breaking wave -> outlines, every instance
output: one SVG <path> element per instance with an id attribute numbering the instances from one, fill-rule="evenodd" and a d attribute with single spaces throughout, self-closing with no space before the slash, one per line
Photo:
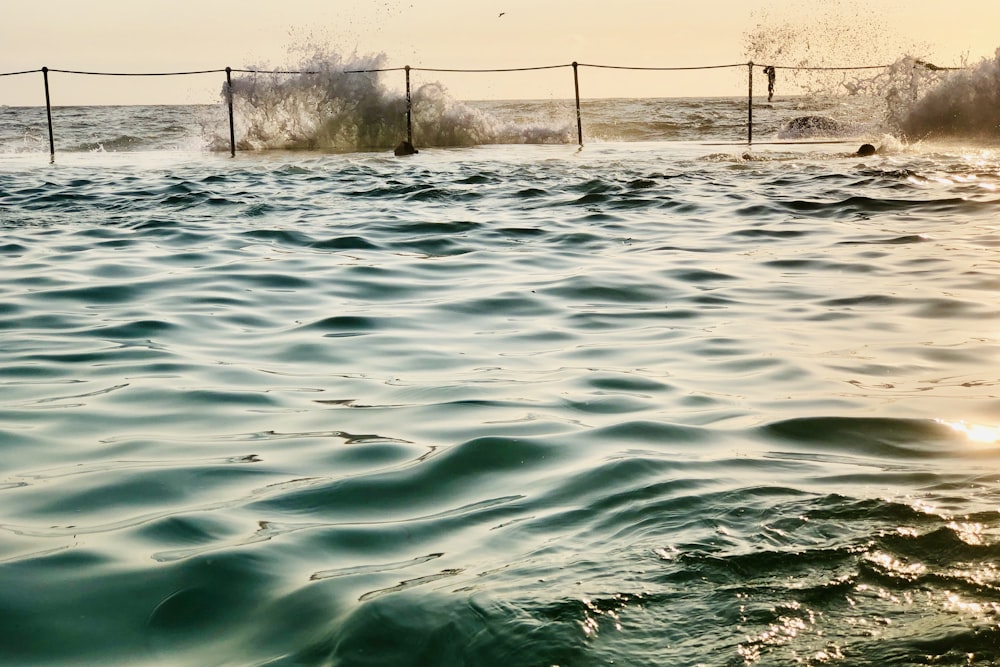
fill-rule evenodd
<path id="1" fill-rule="evenodd" d="M 892 25 L 870 7 L 851 5 L 846 12 L 844 6 L 835 3 L 826 8 L 811 11 L 804 17 L 778 20 L 766 11 L 758 14 L 759 24 L 745 36 L 745 53 L 754 63 L 778 65 L 777 89 L 780 95 L 840 96 L 865 97 L 878 101 L 882 108 L 878 119 L 881 131 L 909 142 L 931 139 L 995 140 L 1000 138 L 1000 50 L 976 64 L 958 63 L 934 64 L 924 56 L 898 54 L 926 53 L 927 46 L 912 43 L 894 33 Z M 782 129 L 785 137 L 811 136 L 817 133 L 836 137 L 843 133 L 833 126 L 793 127 Z M 858 62 L 858 54 L 864 54 L 866 62 Z M 842 69 L 846 65 L 858 65 L 853 69 Z M 846 119 L 835 118 L 843 126 Z"/>
<path id="2" fill-rule="evenodd" d="M 778 65 L 777 95 L 788 97 L 830 98 L 820 115 L 762 119 L 764 126 L 782 140 L 859 137 L 908 142 L 950 138 L 989 140 L 1000 138 L 1000 52 L 974 66 L 944 67 L 912 54 L 927 50 L 893 33 L 893 27 L 871 7 L 835 4 L 797 18 L 793 12 L 779 20 L 765 12 L 757 13 L 759 24 L 745 35 L 745 53 L 754 63 Z M 407 137 L 407 99 L 402 90 L 402 71 L 387 71 L 386 54 L 345 55 L 311 40 L 291 48 L 293 65 L 277 68 L 291 73 L 272 74 L 269 66 L 250 66 L 256 73 L 234 74 L 232 85 L 237 148 L 241 150 L 314 150 L 342 152 L 389 149 Z M 565 144 L 574 142 L 577 133 L 568 113 L 536 104 L 527 116 L 515 108 L 455 100 L 441 83 L 430 81 L 412 88 L 410 100 L 413 143 L 420 147 L 458 147 L 497 144 Z M 643 108 L 636 119 L 614 116 L 609 124 L 595 116 L 587 130 L 590 138 L 600 140 L 653 140 L 690 138 L 691 116 L 666 116 Z M 230 140 L 216 127 L 204 133 L 211 149 L 228 150 Z M 712 116 L 710 133 L 737 134 L 743 116 L 735 115 L 735 126 L 724 132 L 724 118 Z M 857 63 L 857 69 L 841 69 L 841 65 Z M 865 53 L 866 62 L 857 62 L 858 53 Z M 845 100 L 866 100 L 862 106 Z"/>
<path id="3" fill-rule="evenodd" d="M 234 76 L 232 83 L 238 149 L 244 150 L 281 149 L 304 149 L 341 151 L 376 150 L 390 148 L 406 136 L 406 99 L 403 93 L 390 89 L 375 70 L 386 69 L 384 54 L 345 57 L 323 48 L 313 47 L 292 70 L 309 74 L 276 74 L 254 73 Z M 488 144 L 565 143 L 573 137 L 570 124 L 521 125 L 503 122 L 481 110 L 452 98 L 440 83 L 427 83 L 416 88 L 411 95 L 414 142 L 421 146 L 452 147 Z M 215 136 L 211 144 L 221 150 L 228 146 L 226 138 Z"/>
<path id="4" fill-rule="evenodd" d="M 905 104 L 905 100 L 898 100 L 903 111 L 897 114 L 898 126 L 901 133 L 909 139 L 948 138 L 991 139 L 1000 138 L 1000 48 L 993 57 L 984 59 L 976 65 L 956 71 L 947 71 L 938 83 L 910 104 Z"/>

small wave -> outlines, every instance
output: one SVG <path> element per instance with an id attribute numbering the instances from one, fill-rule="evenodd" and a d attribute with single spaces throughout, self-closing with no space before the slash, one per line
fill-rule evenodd
<path id="1" fill-rule="evenodd" d="M 842 452 L 849 451 L 864 455 L 880 456 L 900 460 L 941 456 L 947 453 L 946 444 L 955 437 L 951 429 L 932 420 L 868 418 L 809 417 L 792 419 L 773 423 L 761 428 L 760 433 L 768 437 L 826 448 L 832 445 Z"/>
<path id="2" fill-rule="evenodd" d="M 84 142 L 68 148 L 70 152 L 110 152 L 136 150 L 143 148 L 145 144 L 145 140 L 141 137 L 126 134 L 107 139 L 98 139 L 88 142 Z"/>

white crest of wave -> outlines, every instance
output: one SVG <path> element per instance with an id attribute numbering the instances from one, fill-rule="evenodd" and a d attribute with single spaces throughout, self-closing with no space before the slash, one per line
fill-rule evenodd
<path id="1" fill-rule="evenodd" d="M 881 102 L 880 118 L 837 118 L 843 125 L 867 128 L 868 132 L 883 131 L 892 133 L 907 141 L 956 138 L 978 140 L 1000 139 L 1000 51 L 975 65 L 928 62 L 927 58 L 901 54 L 926 52 L 927 47 L 913 44 L 894 34 L 895 25 L 883 17 L 872 3 L 849 1 L 828 3 L 802 16 L 778 19 L 766 11 L 759 13 L 760 23 L 746 35 L 746 53 L 756 63 L 778 65 L 777 89 L 779 96 L 797 94 L 865 97 Z M 811 127 L 793 127 L 782 130 L 790 137 L 818 129 Z"/>
<path id="2" fill-rule="evenodd" d="M 890 104 L 890 111 L 901 132 L 910 140 L 940 138 L 1000 139 L 1000 47 L 992 57 L 984 59 L 979 63 L 961 70 L 949 71 L 932 87 L 909 101 L 899 100 L 895 112 Z"/>
<path id="3" fill-rule="evenodd" d="M 294 67 L 251 67 L 246 69 L 309 72 L 305 74 L 283 74 L 247 73 L 233 75 L 232 86 L 237 145 L 242 150 L 285 149 L 311 149 L 343 151 L 388 149 L 407 137 L 405 93 L 386 86 L 383 77 L 398 76 L 402 84 L 403 71 L 373 72 L 387 67 L 384 54 L 345 57 L 322 47 L 307 47 L 305 56 Z M 467 146 L 496 143 L 566 143 L 571 136 L 571 127 L 525 126 L 503 122 L 470 104 L 454 100 L 440 83 L 427 83 L 415 88 L 411 95 L 411 113 L 414 143 L 419 147 Z M 223 143 L 217 136 L 213 145 L 221 148 Z"/>

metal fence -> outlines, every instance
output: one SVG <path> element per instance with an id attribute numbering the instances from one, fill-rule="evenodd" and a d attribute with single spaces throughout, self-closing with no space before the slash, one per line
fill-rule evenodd
<path id="1" fill-rule="evenodd" d="M 579 63 L 575 61 L 571 63 L 530 67 L 485 69 L 434 68 L 408 66 L 374 69 L 342 70 L 341 74 L 364 74 L 394 72 L 404 72 L 406 97 L 406 141 L 413 145 L 412 105 L 410 75 L 414 71 L 445 73 L 496 73 L 564 69 L 572 69 L 578 143 L 582 147 L 584 143 L 580 100 L 579 69 L 584 68 L 643 71 L 681 71 L 741 68 L 747 68 L 747 106 L 746 141 L 748 146 L 753 143 L 753 119 L 754 69 L 759 66 L 768 81 L 768 100 L 772 95 L 777 70 L 800 71 L 840 71 L 888 68 L 892 65 L 880 65 L 829 67 L 758 65 L 753 62 L 717 65 L 682 67 L 641 67 Z M 236 147 L 232 73 L 291 75 L 314 75 L 322 72 L 306 70 L 262 70 L 225 68 L 174 72 L 95 72 L 42 67 L 34 70 L 0 73 L 0 77 L 41 73 L 43 75 L 50 153 L 54 161 L 55 147 L 49 77 L 50 72 L 75 75 L 121 77 L 157 77 L 214 74 L 225 74 L 226 80 L 225 86 L 229 125 L 230 155 L 236 157 Z M 916 59 L 913 64 L 935 71 L 962 69 L 951 67 L 939 67 Z"/>

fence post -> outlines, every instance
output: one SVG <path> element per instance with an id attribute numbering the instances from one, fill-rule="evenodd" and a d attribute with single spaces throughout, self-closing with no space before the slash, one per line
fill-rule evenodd
<path id="1" fill-rule="evenodd" d="M 583 147 L 583 141 L 582 126 L 580 104 L 580 97 L 578 75 L 578 63 L 573 60 L 572 65 L 574 77 L 575 96 L 576 106 L 576 115 L 578 134 L 578 141 L 581 148 Z"/>
<path id="2" fill-rule="evenodd" d="M 407 64 L 404 69 L 405 70 L 406 88 L 406 113 L 407 135 L 407 142 L 411 145 L 413 145 L 412 125 L 412 109 L 411 92 L 410 75 L 411 67 Z"/>
<path id="3" fill-rule="evenodd" d="M 234 120 L 233 105 L 233 96 L 231 76 L 232 68 L 228 66 L 225 68 L 227 83 L 227 96 L 229 120 L 229 128 L 231 152 L 231 157 L 235 157 L 236 152 Z"/>
<path id="4" fill-rule="evenodd" d="M 50 97 L 48 77 L 48 68 L 43 65 L 42 69 L 44 84 L 49 139 L 50 149 L 50 158 L 52 162 L 54 162 L 55 152 Z"/>
<path id="5" fill-rule="evenodd" d="M 749 60 L 748 65 L 748 115 L 747 138 L 748 146 L 752 145 L 753 127 L 753 73 L 754 62 Z"/>

